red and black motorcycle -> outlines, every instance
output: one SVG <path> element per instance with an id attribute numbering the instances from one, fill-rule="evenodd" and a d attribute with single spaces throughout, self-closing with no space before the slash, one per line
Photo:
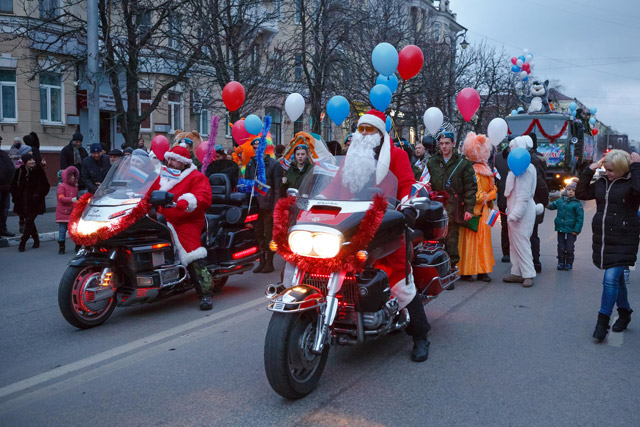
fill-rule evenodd
<path id="1" fill-rule="evenodd" d="M 287 260 L 282 285 L 268 285 L 266 293 L 270 301 L 267 309 L 273 312 L 265 339 L 264 360 L 267 377 L 272 388 L 285 398 L 294 399 L 305 396 L 316 387 L 325 367 L 330 345 L 356 345 L 405 328 L 410 321 L 407 309 L 400 309 L 398 300 L 392 296 L 387 275 L 377 262 L 405 245 L 407 253 L 405 270 L 409 281 L 413 279 L 425 305 L 458 279 L 457 271 L 450 268 L 449 257 L 440 241 L 446 236 L 449 220 L 441 202 L 429 200 L 427 192 L 418 188 L 410 199 L 404 202 L 418 211 L 415 229 L 409 228 L 396 198 L 398 182 L 390 171 L 381 183 L 376 183 L 374 172 L 359 191 L 354 192 L 341 178 L 345 157 L 336 157 L 332 163 L 317 163 L 312 172 L 305 178 L 298 191 L 279 201 L 275 210 L 272 250 L 276 250 Z"/>

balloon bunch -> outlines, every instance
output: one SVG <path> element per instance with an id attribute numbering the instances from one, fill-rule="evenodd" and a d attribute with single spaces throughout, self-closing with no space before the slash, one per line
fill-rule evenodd
<path id="1" fill-rule="evenodd" d="M 535 65 L 533 62 L 533 55 L 528 49 L 524 49 L 523 54 L 517 57 L 512 57 L 510 61 L 511 63 L 511 71 L 518 75 L 521 81 L 525 82 L 528 81 L 529 75 L 533 70 Z"/>
<path id="2" fill-rule="evenodd" d="M 597 112 L 597 107 L 591 107 L 590 109 L 590 113 L 592 117 L 589 119 L 589 123 L 592 128 L 591 132 L 593 136 L 594 136 L 598 134 L 598 129 L 594 127 L 596 125 L 597 121 L 595 117 L 595 116 Z"/>

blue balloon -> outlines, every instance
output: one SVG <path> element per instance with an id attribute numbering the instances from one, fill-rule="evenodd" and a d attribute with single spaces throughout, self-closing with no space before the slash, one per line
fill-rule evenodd
<path id="1" fill-rule="evenodd" d="M 257 135 L 261 132 L 262 128 L 262 120 L 256 115 L 251 114 L 245 118 L 244 125 L 247 132 L 253 135 Z"/>
<path id="2" fill-rule="evenodd" d="M 511 115 L 517 115 L 518 113 L 518 111 L 514 109 L 514 110 L 511 111 Z"/>
<path id="3" fill-rule="evenodd" d="M 571 111 L 570 114 L 574 117 L 576 117 L 577 113 L 577 111 L 573 110 L 575 111 Z"/>
<path id="4" fill-rule="evenodd" d="M 515 73 L 519 73 L 521 70 L 521 68 L 516 65 L 512 65 L 511 70 Z"/>
<path id="5" fill-rule="evenodd" d="M 386 128 L 386 131 L 389 132 L 391 130 L 392 126 L 392 121 L 390 117 L 388 116 L 386 116 L 385 124 Z"/>
<path id="6" fill-rule="evenodd" d="M 570 111 L 575 111 L 577 108 L 577 104 L 575 102 L 571 102 L 573 103 L 570 103 L 569 107 Z"/>
<path id="7" fill-rule="evenodd" d="M 596 123 L 596 119 L 593 117 L 592 116 L 589 120 L 589 122 L 591 125 L 595 125 Z"/>
<path id="8" fill-rule="evenodd" d="M 521 80 L 524 82 L 528 81 L 529 77 L 527 76 L 526 76 Z"/>
<path id="9" fill-rule="evenodd" d="M 347 117 L 349 113 L 350 108 L 347 99 L 342 96 L 333 96 L 328 102 L 326 108 L 328 114 L 332 121 L 339 127 Z"/>
<path id="10" fill-rule="evenodd" d="M 392 98 L 392 94 L 390 90 L 387 86 L 380 84 L 376 84 L 371 90 L 369 95 L 372 106 L 376 109 L 380 111 L 385 111 L 391 102 Z"/>
<path id="11" fill-rule="evenodd" d="M 526 171 L 531 162 L 531 156 L 529 152 L 524 148 L 516 148 L 512 149 L 508 156 L 507 161 L 508 165 L 510 169 L 514 174 L 514 175 L 519 176 Z"/>
<path id="12" fill-rule="evenodd" d="M 517 111 L 519 112 L 519 113 L 524 111 L 524 108 L 522 107 L 518 107 Z"/>
<path id="13" fill-rule="evenodd" d="M 399 56 L 395 47 L 388 43 L 384 42 L 377 45 L 372 52 L 372 63 L 376 71 L 385 76 L 391 76 L 396 71 L 399 61 Z"/>
<path id="14" fill-rule="evenodd" d="M 522 60 L 523 63 L 527 61 L 526 60 L 525 56 L 521 55 L 517 58 L 521 60 Z"/>
<path id="15" fill-rule="evenodd" d="M 376 79 L 376 84 L 382 84 L 388 87 L 392 93 L 397 89 L 398 85 L 398 81 L 397 77 L 393 74 L 389 76 L 384 76 L 380 74 Z"/>
<path id="16" fill-rule="evenodd" d="M 590 110 L 591 115 L 595 115 L 597 112 L 597 107 L 591 107 Z"/>

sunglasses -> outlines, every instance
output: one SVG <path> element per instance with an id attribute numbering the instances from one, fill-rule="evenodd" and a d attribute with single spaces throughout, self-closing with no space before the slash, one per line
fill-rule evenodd
<path id="1" fill-rule="evenodd" d="M 377 131 L 377 128 L 373 126 L 367 125 L 358 125 L 357 130 L 360 133 L 372 133 Z"/>

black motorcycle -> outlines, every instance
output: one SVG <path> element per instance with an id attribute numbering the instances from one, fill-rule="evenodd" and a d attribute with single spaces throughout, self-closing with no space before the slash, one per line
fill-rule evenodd
<path id="1" fill-rule="evenodd" d="M 161 191 L 148 192 L 160 173 L 162 166 L 156 159 L 144 159 L 143 163 L 129 155 L 111 169 L 95 195 L 79 199 L 80 205 L 70 218 L 69 231 L 73 238 L 85 245 L 71 261 L 60 281 L 58 292 L 59 307 L 65 319 L 73 326 L 84 329 L 100 325 L 108 319 L 116 307 L 154 302 L 194 289 L 193 275 L 178 259 L 174 239 L 164 217 L 157 213 L 157 207 L 173 205 L 173 194 Z M 250 270 L 262 254 L 251 222 L 257 220 L 257 209 L 250 209 L 248 194 L 232 193 L 227 175 L 222 174 L 210 175 L 213 202 L 206 215 L 206 223 L 201 239 L 208 253 L 205 263 L 214 280 L 214 291 L 222 290 L 229 276 Z"/>

